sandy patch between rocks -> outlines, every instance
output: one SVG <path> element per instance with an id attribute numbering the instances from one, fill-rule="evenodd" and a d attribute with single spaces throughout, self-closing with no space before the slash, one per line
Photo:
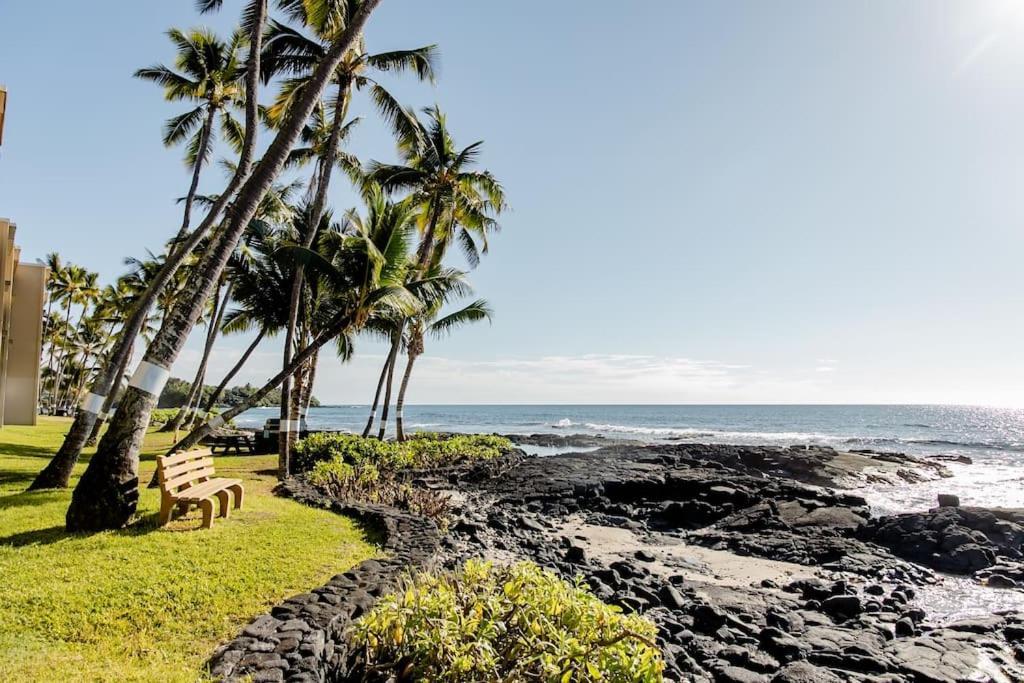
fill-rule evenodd
<path id="1" fill-rule="evenodd" d="M 607 564 L 619 560 L 627 560 L 641 564 L 652 573 L 666 577 L 678 575 L 689 581 L 732 587 L 747 587 L 769 580 L 782 585 L 798 579 L 817 576 L 815 569 L 792 563 L 738 555 L 728 551 L 715 550 L 684 543 L 677 538 L 657 534 L 641 535 L 627 529 L 588 524 L 579 518 L 570 518 L 557 530 L 557 534 L 567 536 L 584 549 L 588 556 Z M 654 561 L 638 562 L 634 553 L 642 549 L 655 557 Z"/>

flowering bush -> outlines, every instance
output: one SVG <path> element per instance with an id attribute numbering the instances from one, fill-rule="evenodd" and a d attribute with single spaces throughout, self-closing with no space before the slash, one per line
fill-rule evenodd
<path id="1" fill-rule="evenodd" d="M 623 615 L 618 607 L 606 605 L 590 593 L 579 580 L 570 584 L 531 563 L 500 566 L 481 561 L 468 561 L 458 573 L 439 575 L 424 573 L 410 578 L 401 592 L 383 597 L 375 608 L 354 624 L 351 639 L 366 670 L 405 680 L 469 683 L 504 681 L 651 683 L 662 681 L 663 659 L 654 642 L 656 627 L 640 615 Z"/>

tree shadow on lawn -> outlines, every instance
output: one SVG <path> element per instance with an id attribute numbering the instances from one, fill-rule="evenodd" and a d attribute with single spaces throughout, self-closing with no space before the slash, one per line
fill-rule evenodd
<path id="1" fill-rule="evenodd" d="M 157 512 L 144 514 L 128 527 L 110 532 L 68 532 L 63 525 L 57 525 L 15 533 L 4 537 L 0 537 L 0 546 L 20 547 L 34 545 L 46 545 L 58 542 L 63 540 L 87 538 L 95 533 L 112 533 L 125 536 L 143 536 L 159 530 Z M 164 529 L 172 532 L 193 531 L 190 527 L 182 529 Z"/>

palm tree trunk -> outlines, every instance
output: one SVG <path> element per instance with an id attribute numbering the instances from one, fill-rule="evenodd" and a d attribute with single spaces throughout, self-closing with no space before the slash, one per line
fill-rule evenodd
<path id="1" fill-rule="evenodd" d="M 365 428 L 362 433 L 362 437 L 367 438 L 372 430 L 375 420 L 375 418 L 384 384 L 386 380 L 388 369 L 390 367 L 392 360 L 390 349 L 382 368 L 379 377 L 369 417 Z"/>
<path id="2" fill-rule="evenodd" d="M 188 254 L 192 252 L 250 176 L 258 126 L 258 90 L 260 55 L 267 7 L 266 0 L 258 0 L 252 31 L 246 83 L 246 130 L 239 167 L 202 222 L 180 248 L 172 248 L 165 262 L 123 325 L 121 337 L 113 349 L 107 362 L 90 389 L 91 393 L 106 397 L 104 410 L 109 411 L 112 403 L 113 383 L 123 376 L 132 355 L 135 339 L 143 328 L 153 306 L 165 286 Z M 70 473 L 90 435 L 94 433 L 97 417 L 94 413 L 80 410 L 54 459 L 62 461 L 55 465 L 55 469 Z M 60 487 L 67 487 L 68 481 L 65 477 Z"/>
<path id="3" fill-rule="evenodd" d="M 88 305 L 88 302 L 82 304 L 82 309 L 77 323 L 75 327 L 74 338 L 79 340 L 81 337 L 81 332 Z M 64 395 L 63 396 L 64 401 L 69 403 L 69 405 L 74 405 L 74 397 L 72 393 L 72 388 L 70 379 Z M 83 368 L 87 360 L 83 358 Z"/>
<path id="4" fill-rule="evenodd" d="M 231 294 L 232 285 L 228 282 L 222 297 L 218 296 L 207 333 L 202 357 L 188 395 L 184 404 L 172 420 L 160 431 L 178 431 L 192 416 L 193 410 L 201 401 L 206 368 Z M 223 275 L 218 287 L 223 286 L 224 280 Z"/>
<path id="5" fill-rule="evenodd" d="M 204 256 L 191 292 L 175 304 L 144 356 L 145 367 L 163 379 L 177 357 L 202 308 L 260 202 L 284 167 L 285 161 L 322 92 L 344 56 L 361 33 L 370 14 L 382 0 L 363 0 L 339 38 L 330 48 L 297 101 L 290 107 L 281 127 L 262 158 L 242 185 L 220 235 Z M 137 507 L 138 495 L 138 455 L 162 381 L 146 386 L 129 386 L 98 447 L 97 451 L 75 489 L 66 517 L 67 528 L 72 531 L 98 530 L 123 527 L 130 521 Z"/>
<path id="6" fill-rule="evenodd" d="M 307 234 L 303 236 L 303 247 L 310 248 L 314 242 L 326 202 L 327 193 L 336 158 L 351 84 L 346 81 L 339 83 L 333 122 L 327 146 L 320 167 L 320 174 L 315 195 L 309 210 Z M 291 404 L 291 376 L 284 380 L 281 391 L 278 475 L 282 480 L 289 475 L 292 444 L 296 430 L 291 427 L 293 408 Z M 290 296 L 289 317 L 283 353 L 282 368 L 289 365 L 294 349 L 294 341 L 303 289 L 304 271 L 302 264 L 298 264 L 294 274 Z"/>
<path id="7" fill-rule="evenodd" d="M 231 380 L 241 369 L 255 350 L 266 334 L 266 329 L 261 328 L 259 332 L 253 341 L 247 348 L 239 360 L 225 376 L 221 382 L 212 393 L 208 399 L 204 409 L 208 413 L 214 408 L 217 402 Z"/>
<path id="8" fill-rule="evenodd" d="M 408 359 L 400 387 L 396 403 L 396 437 L 399 442 L 404 442 L 405 438 L 403 418 L 403 410 L 405 397 L 413 367 L 417 357 L 416 353 L 410 353 Z"/>
<path id="9" fill-rule="evenodd" d="M 51 317 L 51 310 L 54 302 L 54 298 L 51 294 L 48 299 L 45 319 L 50 327 L 50 337 L 48 341 L 49 345 L 49 357 L 47 362 L 47 366 L 50 371 L 51 382 L 54 375 L 54 368 L 53 364 L 56 338 L 56 332 L 53 321 Z M 49 398 L 52 404 L 54 400 L 52 391 Z"/>
<path id="10" fill-rule="evenodd" d="M 101 415 L 95 420 L 86 442 L 85 446 L 94 446 L 98 438 L 100 430 L 106 421 L 106 417 L 109 413 L 119 392 L 121 382 L 126 380 L 127 369 L 128 363 L 134 351 L 134 340 L 129 347 L 128 353 L 117 372 L 115 383 L 111 390 L 104 400 Z M 67 481 L 66 480 L 61 487 L 67 487 Z"/>
<path id="11" fill-rule="evenodd" d="M 401 341 L 401 333 L 395 335 L 392 345 L 386 383 L 385 393 L 380 424 L 378 431 L 378 439 L 382 441 L 385 437 L 387 427 L 389 410 L 391 400 L 393 383 L 394 369 L 397 363 L 397 356 Z"/>
<path id="12" fill-rule="evenodd" d="M 70 343 L 68 343 L 61 351 L 59 358 L 58 356 L 57 374 L 53 381 L 52 394 L 55 406 L 59 406 L 60 396 L 60 390 L 63 376 L 65 361 Z M 70 320 L 72 301 L 69 295 L 65 316 L 70 326 Z"/>
<path id="13" fill-rule="evenodd" d="M 318 361 L 319 351 L 316 351 L 307 363 L 307 378 L 305 384 L 305 390 L 302 399 L 302 407 L 300 413 L 300 422 L 308 417 L 310 407 L 313 395 L 313 389 L 316 377 Z"/>
<path id="14" fill-rule="evenodd" d="M 192 210 L 200 179 L 202 168 L 210 146 L 210 141 L 216 113 L 218 108 L 208 103 L 207 108 L 207 115 L 200 133 L 201 137 L 197 155 L 194 165 L 190 187 L 186 196 L 182 224 L 173 242 L 174 248 L 183 241 L 188 233 L 190 224 Z"/>

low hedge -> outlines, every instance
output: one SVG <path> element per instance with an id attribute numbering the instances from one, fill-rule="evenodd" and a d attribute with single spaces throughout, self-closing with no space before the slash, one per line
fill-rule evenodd
<path id="1" fill-rule="evenodd" d="M 359 665 L 369 680 L 404 680 L 470 683 L 501 681 L 640 683 L 661 682 L 664 662 L 655 642 L 656 626 L 639 615 L 623 615 L 618 607 L 605 604 L 591 594 L 579 580 L 570 584 L 531 563 L 500 566 L 481 561 L 469 561 L 457 573 L 440 575 L 421 573 L 409 579 L 400 592 L 383 597 L 371 611 L 354 624 L 350 637 Z"/>
<path id="2" fill-rule="evenodd" d="M 358 466 L 364 463 L 371 463 L 381 470 L 396 470 L 412 468 L 431 468 L 450 465 L 469 460 L 487 460 L 498 456 L 512 449 L 512 444 L 507 438 L 491 435 L 442 435 L 431 433 L 415 433 L 406 441 L 401 443 L 362 437 L 354 434 L 334 433 L 318 433 L 299 441 L 294 448 L 292 467 L 297 472 L 308 472 L 318 463 L 336 461 Z"/>

